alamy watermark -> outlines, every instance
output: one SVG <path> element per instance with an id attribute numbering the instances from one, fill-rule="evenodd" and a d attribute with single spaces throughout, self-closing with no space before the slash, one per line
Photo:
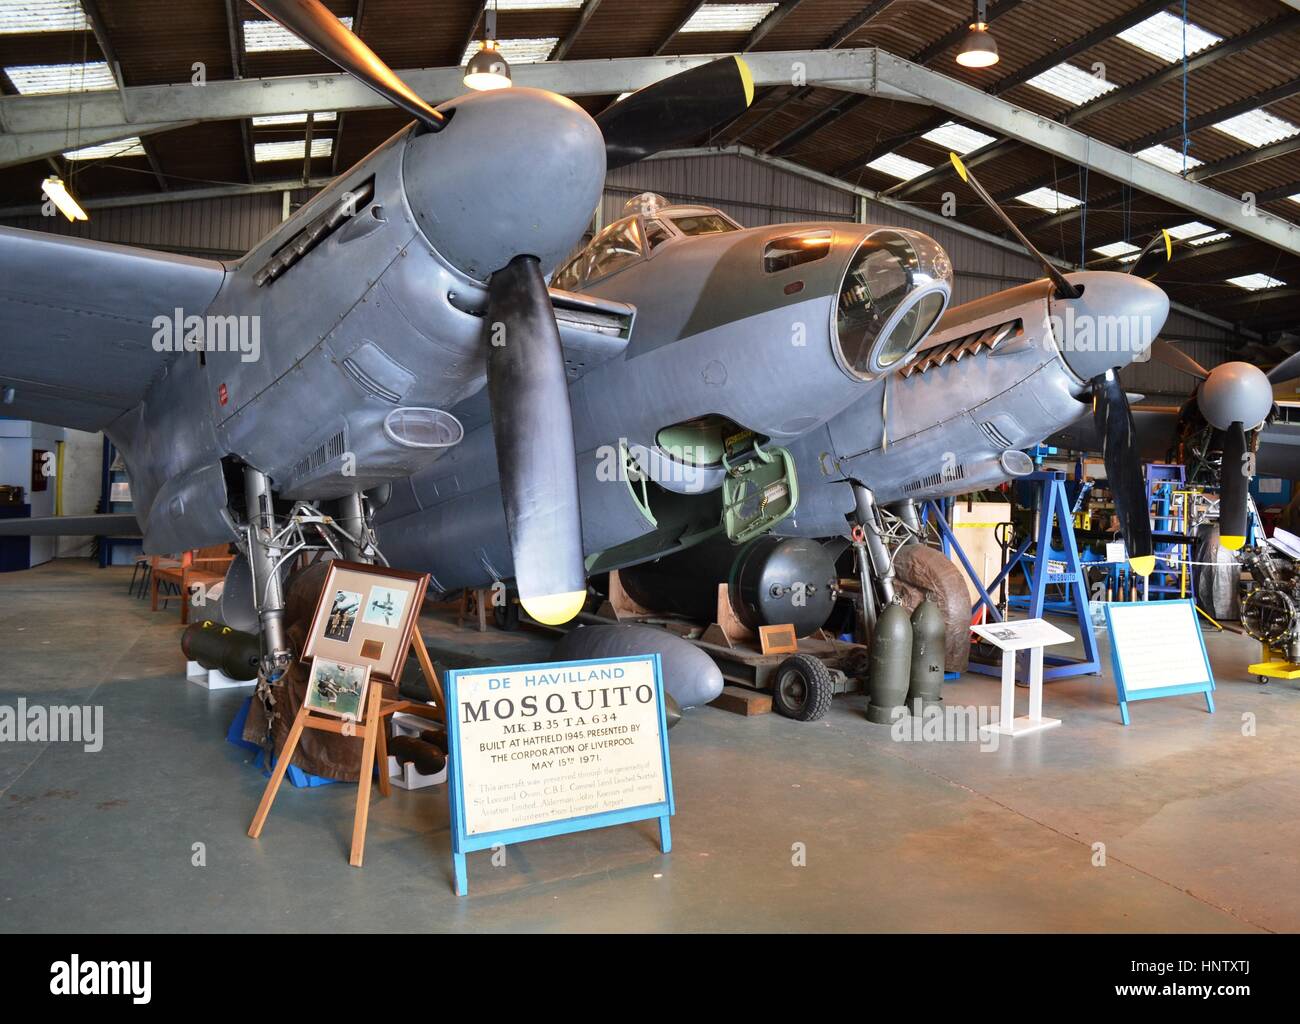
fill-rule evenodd
<path id="1" fill-rule="evenodd" d="M 19 697 L 16 706 L 0 705 L 0 742 L 28 742 L 35 743 L 58 742 L 82 743 L 85 752 L 99 752 L 102 748 L 103 707 L 99 705 L 91 706 L 29 704 L 26 698 Z"/>
<path id="2" fill-rule="evenodd" d="M 170 314 L 159 314 L 153 318 L 152 348 L 158 352 L 238 352 L 242 362 L 256 362 L 260 357 L 260 315 L 210 314 L 202 316 L 194 314 L 186 315 L 179 306 Z"/>

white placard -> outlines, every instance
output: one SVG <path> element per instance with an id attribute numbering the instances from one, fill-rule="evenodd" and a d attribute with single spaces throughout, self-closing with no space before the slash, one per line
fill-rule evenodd
<path id="1" fill-rule="evenodd" d="M 1035 618 L 972 626 L 972 631 L 1005 652 L 1069 642 L 1076 638 L 1041 618 Z"/>
<path id="2" fill-rule="evenodd" d="M 1118 603 L 1110 605 L 1111 642 L 1122 669 L 1125 690 L 1129 692 L 1205 683 L 1210 677 L 1195 611 L 1190 602 L 1169 600 L 1140 603 Z"/>
<path id="3" fill-rule="evenodd" d="M 583 665 L 534 666 L 518 669 L 461 670 L 457 673 L 455 707 L 458 724 L 465 835 L 472 836 L 662 803 L 668 794 L 660 732 L 661 715 L 652 661 L 641 659 L 624 662 Z"/>

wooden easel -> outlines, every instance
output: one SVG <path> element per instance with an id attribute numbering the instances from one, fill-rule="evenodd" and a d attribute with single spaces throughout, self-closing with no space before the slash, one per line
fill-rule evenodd
<path id="1" fill-rule="evenodd" d="M 363 717 L 358 723 L 315 712 L 304 703 L 296 715 L 248 831 L 250 838 L 259 838 L 274 801 L 305 728 L 358 737 L 363 743 L 349 864 L 358 867 L 362 866 L 371 792 L 372 774 L 378 770 L 380 795 L 387 798 L 391 791 L 388 773 L 385 719 L 395 713 L 405 712 L 445 723 L 445 699 L 441 685 L 418 627 L 412 631 L 412 647 L 437 706 L 406 699 L 384 700 L 382 680 L 372 680 Z"/>

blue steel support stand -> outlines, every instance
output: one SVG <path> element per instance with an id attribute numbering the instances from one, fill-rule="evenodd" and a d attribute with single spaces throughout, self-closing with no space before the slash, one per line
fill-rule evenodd
<path id="1" fill-rule="evenodd" d="M 1063 472 L 1040 470 L 1018 479 L 1036 483 L 1039 496 L 1039 523 L 1037 536 L 1024 539 L 1009 558 L 1007 564 L 987 586 L 983 584 L 948 524 L 942 508 L 934 501 L 927 503 L 927 518 L 933 517 L 940 534 L 945 553 L 955 553 L 980 596 L 972 607 L 972 616 L 982 604 L 987 608 L 990 621 L 1004 621 L 991 594 L 1010 573 L 1033 543 L 1036 553 L 1029 579 L 1030 591 L 1027 610 L 1029 618 L 1041 618 L 1047 606 L 1047 587 L 1066 586 L 1067 600 L 1062 604 L 1074 613 L 1079 627 L 1084 654 L 1082 658 L 1045 654 L 1044 681 L 1087 674 L 1101 674 L 1101 665 L 1073 525 L 1071 509 L 1065 493 Z M 1051 549 L 1053 520 L 1058 525 L 1064 550 L 1065 572 L 1053 572 L 1046 555 Z M 969 670 L 983 674 L 1001 676 L 1001 666 L 970 662 Z M 1017 680 L 1028 681 L 1028 662 L 1026 658 L 1017 658 Z"/>

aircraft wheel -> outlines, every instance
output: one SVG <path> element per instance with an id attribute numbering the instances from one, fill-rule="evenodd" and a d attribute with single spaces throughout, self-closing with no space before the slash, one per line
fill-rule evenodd
<path id="1" fill-rule="evenodd" d="M 797 721 L 812 721 L 822 718 L 829 708 L 833 694 L 833 681 L 830 671 L 821 661 L 806 654 L 794 654 L 781 663 L 775 674 L 773 688 L 773 704 L 779 714 Z"/>
<path id="2" fill-rule="evenodd" d="M 504 604 L 494 604 L 492 610 L 494 624 L 499 629 L 505 631 L 516 631 L 519 627 L 520 608 L 515 594 L 511 592 L 506 595 Z"/>

